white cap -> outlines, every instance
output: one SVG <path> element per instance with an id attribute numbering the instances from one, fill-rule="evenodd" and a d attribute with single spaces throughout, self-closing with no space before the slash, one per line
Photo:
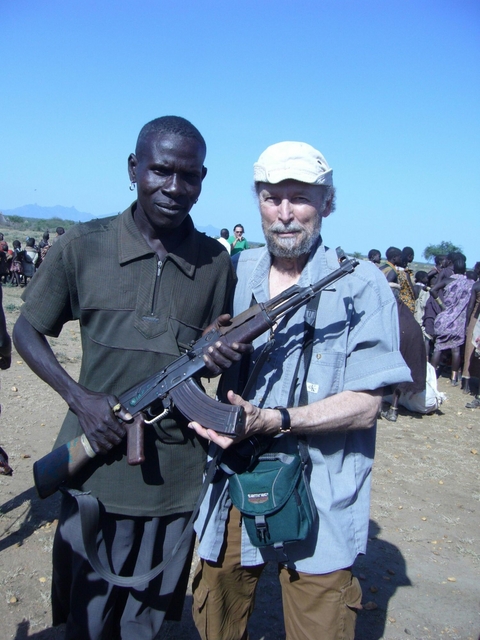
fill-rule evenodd
<path id="1" fill-rule="evenodd" d="M 319 185 L 333 185 L 332 170 L 321 153 L 310 145 L 302 142 L 285 141 L 269 146 L 260 156 L 258 160 L 254 165 L 254 181 L 275 184 L 287 179 L 291 179 L 310 184 Z"/>

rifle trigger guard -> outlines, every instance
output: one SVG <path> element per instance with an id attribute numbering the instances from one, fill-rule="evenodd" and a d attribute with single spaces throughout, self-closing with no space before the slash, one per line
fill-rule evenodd
<path id="1" fill-rule="evenodd" d="M 166 417 L 169 413 L 169 409 L 167 408 L 168 409 L 164 409 L 164 411 L 157 416 L 150 420 L 144 420 L 145 424 L 149 425 L 153 424 Z"/>

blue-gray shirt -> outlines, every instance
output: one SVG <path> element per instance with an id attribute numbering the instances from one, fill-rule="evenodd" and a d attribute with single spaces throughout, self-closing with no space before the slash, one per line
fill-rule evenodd
<path id="1" fill-rule="evenodd" d="M 398 320 L 396 303 L 384 275 L 372 264 L 362 261 L 352 273 L 322 292 L 315 322 L 314 345 L 306 379 L 309 404 L 344 391 L 372 391 L 390 384 L 411 380 L 409 370 L 399 352 Z M 358 554 L 365 552 L 368 532 L 371 472 L 375 445 L 375 426 L 369 429 L 317 434 L 307 437 L 312 464 L 311 487 L 319 517 L 318 526 L 306 541 L 288 544 L 288 565 L 302 572 L 322 574 L 351 566 Z M 275 331 L 275 346 L 256 379 L 256 383 L 246 398 L 260 407 L 287 406 L 293 378 L 303 379 L 301 354 L 304 334 L 305 307 L 301 307 L 288 321 L 282 320 Z M 211 561 L 217 560 L 222 544 L 230 500 L 228 494 L 228 479 L 213 484 L 203 503 L 196 527 L 200 539 L 199 556 Z M 264 248 L 240 253 L 236 264 L 238 280 L 235 293 L 233 314 L 237 315 L 249 306 L 253 296 L 258 303 L 269 299 L 270 253 Z M 335 251 L 327 250 L 319 241 L 302 272 L 299 285 L 304 286 L 314 283 L 338 267 Z M 243 530 L 242 543 L 242 565 L 258 565 L 268 559 L 278 559 L 274 550 L 254 548 Z M 235 388 L 235 376 L 239 374 L 235 369 L 224 374 L 223 389 Z M 264 335 L 255 341 L 254 362 L 268 336 Z M 298 405 L 300 390 L 296 388 L 294 405 Z"/>

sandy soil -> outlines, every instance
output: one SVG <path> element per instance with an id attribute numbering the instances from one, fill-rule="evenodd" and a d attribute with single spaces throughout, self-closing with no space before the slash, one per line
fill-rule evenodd
<path id="1" fill-rule="evenodd" d="M 380 419 L 372 498 L 370 539 L 367 556 L 358 559 L 354 570 L 362 583 L 364 608 L 358 616 L 357 640 L 445 639 L 458 640 L 478 640 L 480 631 L 479 454 L 480 411 L 464 409 L 466 398 L 458 388 L 449 388 L 447 379 L 441 377 L 438 388 L 447 393 L 448 399 L 434 415 L 423 416 L 402 411 L 396 424 Z M 14 472 L 13 477 L 0 476 L 0 620 L 0 638 L 9 639 L 62 640 L 64 630 L 51 628 L 50 601 L 51 569 L 50 556 L 56 523 L 57 496 L 40 501 L 33 488 L 32 463 L 50 450 L 65 410 L 63 402 L 23 364 L 20 357 L 14 353 L 11 370 L 1 372 L 1 392 L 0 444 L 8 451 Z M 259 591 L 256 610 L 251 623 L 251 640 L 280 640 L 284 637 L 280 596 L 274 567 L 267 567 Z M 72 322 L 52 344 L 56 355 L 71 375 L 77 376 L 80 364 L 80 343 L 78 326 Z M 182 623 L 167 623 L 160 638 L 184 640 L 197 638 L 189 612 L 191 600 L 188 596 Z M 20 308 L 19 290 L 5 286 L 4 304 L 10 331 Z"/>

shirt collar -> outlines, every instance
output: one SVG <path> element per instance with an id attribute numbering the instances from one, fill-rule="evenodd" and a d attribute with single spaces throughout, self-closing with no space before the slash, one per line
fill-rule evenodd
<path id="1" fill-rule="evenodd" d="M 143 237 L 135 223 L 133 213 L 136 207 L 136 201 L 119 216 L 118 235 L 118 258 L 121 265 L 140 258 L 147 255 L 154 255 L 155 253 L 151 248 Z M 186 235 L 184 241 L 176 248 L 174 253 L 168 253 L 165 260 L 172 259 L 189 277 L 194 274 L 199 248 L 192 219 L 189 215 L 186 220 Z"/>

